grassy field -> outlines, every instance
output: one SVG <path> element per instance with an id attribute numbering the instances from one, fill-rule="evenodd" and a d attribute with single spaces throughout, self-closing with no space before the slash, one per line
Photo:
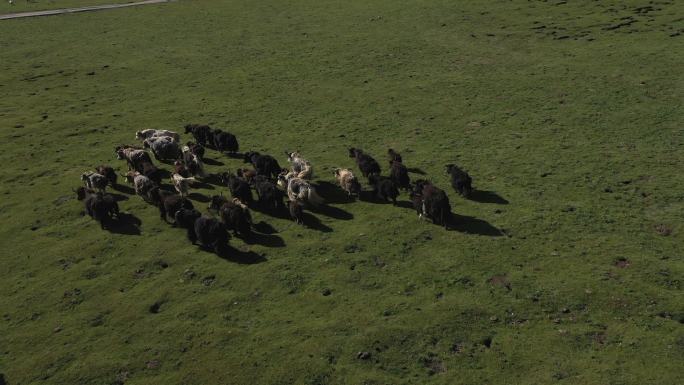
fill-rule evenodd
<path id="1" fill-rule="evenodd" d="M 195 0 L 101 12 L 0 22 L 0 137 L 3 141 L 0 212 L 0 384 L 674 384 L 681 381 L 684 350 L 683 242 L 684 82 L 684 2 L 671 1 L 266 1 L 254 2 Z M 448 191 L 458 224 L 452 232 L 419 220 L 411 209 L 367 202 L 346 202 L 328 187 L 329 208 L 311 215 L 308 228 L 254 211 L 254 219 L 276 229 L 247 243 L 233 236 L 231 257 L 223 259 L 190 245 L 183 232 L 160 221 L 157 210 L 131 194 L 120 205 L 134 220 L 113 232 L 101 230 L 72 194 L 82 172 L 105 162 L 126 169 L 113 155 L 114 145 L 134 142 L 134 132 L 142 128 L 178 129 L 191 122 L 211 124 L 237 134 L 242 149 L 272 153 L 285 165 L 284 150 L 299 149 L 314 165 L 320 185 L 333 182 L 331 168 L 354 166 L 345 149 L 355 145 L 376 156 L 386 170 L 385 151 L 389 146 L 401 152 L 405 162 Z M 469 171 L 479 192 L 468 202 L 450 189 L 443 165 L 454 162 Z M 241 161 L 210 151 L 212 173 L 244 166 Z M 196 192 L 209 196 L 227 189 L 213 186 Z"/>
<path id="2" fill-rule="evenodd" d="M 109 4 L 124 3 L 133 3 L 141 0 L 14 0 L 14 3 L 10 3 L 8 0 L 2 0 L 0 3 L 0 14 L 43 10 L 64 8 L 81 7 L 85 6 Z"/>

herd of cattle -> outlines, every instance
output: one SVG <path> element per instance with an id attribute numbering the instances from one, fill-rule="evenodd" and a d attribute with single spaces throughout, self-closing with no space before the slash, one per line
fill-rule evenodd
<path id="1" fill-rule="evenodd" d="M 204 125 L 185 125 L 185 133 L 192 135 L 195 141 L 181 145 L 179 134 L 171 131 L 150 129 L 137 132 L 136 137 L 144 145 L 122 145 L 115 148 L 116 157 L 127 162 L 128 172 L 122 175 L 143 200 L 158 207 L 161 219 L 187 230 L 188 239 L 194 244 L 199 243 L 204 247 L 219 252 L 227 245 L 229 229 L 241 237 L 249 237 L 253 227 L 249 206 L 256 205 L 266 212 L 286 211 L 285 196 L 291 217 L 297 224 L 304 224 L 302 208 L 323 205 L 325 200 L 316 193 L 316 187 L 310 182 L 313 177 L 313 166 L 298 152 L 286 152 L 289 169 L 283 169 L 273 156 L 250 151 L 240 156 L 237 138 L 230 133 Z M 367 180 L 376 198 L 396 205 L 400 189 L 407 191 L 419 216 L 446 227 L 452 212 L 447 193 L 424 179 L 411 182 L 408 169 L 404 164 L 400 154 L 389 148 L 389 176 L 382 176 L 380 164 L 371 156 L 356 148 L 349 148 L 349 157 L 354 159 L 360 172 Z M 117 173 L 111 166 L 103 165 L 90 172 L 83 173 L 81 178 L 85 186 L 76 190 L 78 199 L 84 201 L 86 213 L 99 222 L 103 229 L 119 216 L 117 200 L 105 191 L 108 185 L 117 186 Z M 200 214 L 188 197 L 190 188 L 207 177 L 216 177 L 229 188 L 232 198 L 227 200 L 222 194 L 211 197 L 209 209 L 217 214 L 220 219 Z M 243 157 L 244 162 L 252 165 L 252 169 L 239 169 L 235 174 L 227 172 L 212 176 L 205 172 L 203 160 L 206 148 Z M 340 187 L 350 196 L 360 197 L 363 189 L 359 179 L 350 168 L 336 168 L 333 173 Z M 472 178 L 457 166 L 451 164 L 446 166 L 453 188 L 466 199 L 472 191 Z M 156 160 L 174 162 L 174 169 L 170 179 L 176 192 L 164 188 L 162 181 L 163 175 L 169 175 L 154 164 L 147 150 L 151 151 Z M 253 199 L 252 190 L 256 191 L 257 201 Z"/>

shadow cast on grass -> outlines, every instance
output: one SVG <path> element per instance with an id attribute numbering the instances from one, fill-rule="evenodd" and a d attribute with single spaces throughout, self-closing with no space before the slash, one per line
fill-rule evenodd
<path id="1" fill-rule="evenodd" d="M 412 202 L 410 201 L 399 201 L 398 199 L 396 206 L 401 208 L 413 210 L 415 211 L 415 209 Z"/>
<path id="2" fill-rule="evenodd" d="M 333 229 L 324 224 L 315 216 L 309 213 L 305 212 L 304 211 L 303 216 L 304 227 L 327 233 L 333 231 Z"/>
<path id="3" fill-rule="evenodd" d="M 113 186 L 112 185 L 112 189 L 119 192 L 130 195 L 134 195 L 136 193 L 135 192 L 134 188 L 126 185 L 121 184 L 117 184 Z"/>
<path id="4" fill-rule="evenodd" d="M 215 188 L 213 184 L 207 183 L 203 181 L 194 181 L 196 182 L 192 182 L 192 187 L 196 189 L 205 189 L 214 190 Z"/>
<path id="5" fill-rule="evenodd" d="M 202 182 L 206 184 L 208 184 L 216 186 L 225 186 L 222 182 L 218 174 L 208 174 L 206 177 L 202 178 Z"/>
<path id="6" fill-rule="evenodd" d="M 273 226 L 263 221 L 261 221 L 253 225 L 254 229 L 260 233 L 265 234 L 274 234 L 278 232 Z"/>
<path id="7" fill-rule="evenodd" d="M 452 214 L 448 223 L 448 230 L 452 231 L 456 231 L 469 234 L 473 234 L 496 237 L 503 236 L 503 232 L 486 221 L 473 217 L 456 214 Z"/>
<path id="8" fill-rule="evenodd" d="M 407 170 L 411 173 L 413 173 L 421 175 L 426 175 L 427 173 L 421 169 L 419 168 L 407 168 Z"/>
<path id="9" fill-rule="evenodd" d="M 206 164 L 208 165 L 217 166 L 223 166 L 224 164 L 224 163 L 210 158 L 204 157 L 202 161 Z"/>
<path id="10" fill-rule="evenodd" d="M 322 181 L 316 183 L 315 186 L 316 192 L 324 199 L 326 203 L 337 204 L 341 204 L 352 203 L 356 200 L 352 197 L 351 197 L 343 190 L 338 186 L 334 184 L 329 182 Z"/>
<path id="11" fill-rule="evenodd" d="M 159 185 L 159 186 L 161 190 L 177 193 L 176 189 L 175 188 L 172 184 L 164 183 L 163 183 Z"/>
<path id="12" fill-rule="evenodd" d="M 257 202 L 248 207 L 252 210 L 271 217 L 281 219 L 290 219 L 289 210 L 285 207 L 276 209 L 269 207 L 265 207 Z M 257 230 L 263 233 L 268 233 L 265 231 Z"/>
<path id="13" fill-rule="evenodd" d="M 231 246 L 228 246 L 215 255 L 227 261 L 236 263 L 241 264 L 256 264 L 268 261 L 265 257 L 252 251 L 242 251 L 235 248 Z M 209 250 L 202 249 L 208 252 L 213 252 Z"/>
<path id="14" fill-rule="evenodd" d="M 125 201 L 129 199 L 129 197 L 125 195 L 121 194 L 113 193 L 109 193 L 114 199 L 116 202 Z"/>
<path id="15" fill-rule="evenodd" d="M 360 195 L 359 200 L 363 202 L 375 204 L 387 204 L 392 205 L 392 201 L 386 201 L 382 199 L 380 199 L 373 191 L 367 190 L 363 190 Z M 399 201 L 397 199 L 397 205 L 399 205 Z"/>
<path id="16" fill-rule="evenodd" d="M 165 169 L 158 169 L 157 174 L 161 179 L 169 179 L 172 177 L 172 173 L 169 171 Z"/>
<path id="17" fill-rule="evenodd" d="M 140 235 L 141 233 L 140 228 L 141 222 L 139 218 L 132 214 L 122 212 L 119 214 L 117 219 L 109 221 L 106 225 L 106 230 L 112 233 L 126 235 Z"/>
<path id="18" fill-rule="evenodd" d="M 157 162 L 168 165 L 173 166 L 175 161 L 175 158 L 174 160 L 164 159 L 155 159 Z"/>
<path id="19" fill-rule="evenodd" d="M 505 235 L 503 232 L 486 221 L 473 217 L 452 213 L 448 221 L 446 229 L 449 231 L 456 231 L 469 234 L 473 234 L 496 237 Z M 409 209 L 417 213 L 411 201 L 398 201 L 396 206 L 403 208 Z M 429 219 L 428 222 L 432 222 Z"/>
<path id="20" fill-rule="evenodd" d="M 194 193 L 189 193 L 188 196 L 189 199 L 197 201 L 197 202 L 206 203 L 210 202 L 211 200 L 210 198 L 200 193 L 192 192 Z"/>
<path id="21" fill-rule="evenodd" d="M 340 220 L 350 220 L 354 218 L 353 214 L 339 208 L 333 206 L 325 205 L 319 206 L 311 206 L 306 208 L 313 213 L 314 213 L 326 216 L 332 218 Z"/>
<path id="22" fill-rule="evenodd" d="M 244 154 L 239 152 L 234 152 L 236 153 L 221 153 L 228 157 L 234 159 L 240 159 L 240 160 L 244 159 Z"/>
<path id="23" fill-rule="evenodd" d="M 285 247 L 286 245 L 283 239 L 276 235 L 253 232 L 249 237 L 242 237 L 242 240 L 247 244 L 258 244 L 267 247 L 274 247 L 272 248 L 281 247 Z"/>
<path id="24" fill-rule="evenodd" d="M 502 204 L 502 205 L 509 204 L 509 201 L 499 195 L 495 192 L 491 191 L 474 190 L 468 198 L 469 200 L 481 203 L 485 203 Z"/>

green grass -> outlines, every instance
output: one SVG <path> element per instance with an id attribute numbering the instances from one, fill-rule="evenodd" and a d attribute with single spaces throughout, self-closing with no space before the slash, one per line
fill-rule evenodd
<path id="1" fill-rule="evenodd" d="M 80 7 L 95 5 L 123 3 L 130 3 L 139 1 L 141 0 L 27 0 L 14 0 L 13 5 L 7 0 L 2 0 L 0 3 L 0 14 L 54 9 Z"/>
<path id="2" fill-rule="evenodd" d="M 683 130 L 682 35 L 683 2 L 662 1 L 644 15 L 633 11 L 647 2 L 407 1 L 273 1 L 251 2 L 197 0 L 111 11 L 0 22 L 0 84 L 1 194 L 0 252 L 0 370 L 7 384 L 553 384 L 676 384 L 682 376 L 684 301 L 682 295 Z M 454 211 L 462 217 L 457 232 L 419 221 L 412 209 L 360 202 L 333 205 L 332 215 L 314 214 L 330 232 L 298 227 L 290 221 L 253 213 L 255 222 L 264 221 L 276 228 L 285 248 L 230 240 L 241 253 L 262 256 L 266 261 L 252 265 L 225 260 L 190 245 L 183 232 L 159 221 L 157 210 L 133 195 L 120 206 L 141 220 L 140 236 L 103 232 L 73 197 L 80 173 L 102 163 L 126 167 L 112 155 L 114 145 L 133 142 L 134 131 L 143 128 L 181 129 L 188 122 L 207 123 L 237 134 L 243 150 L 255 149 L 281 157 L 285 149 L 298 149 L 314 164 L 318 180 L 332 182 L 332 167 L 354 166 L 345 148 L 358 145 L 386 164 L 384 153 L 389 146 L 401 152 L 407 166 L 423 169 L 431 180 L 448 191 Z M 476 188 L 497 194 L 509 204 L 465 201 L 452 192 L 442 166 L 453 161 L 471 172 Z M 240 167 L 242 162 L 211 152 L 208 156 L 225 164 L 209 167 L 212 173 Z M 626 269 L 614 265 L 622 257 L 630 261 Z M 357 352 L 371 352 L 370 360 L 357 359 Z M 210 196 L 226 188 L 197 191 Z M 157 314 L 148 310 L 153 303 L 162 303 Z M 615 29 L 605 29 L 626 21 L 637 21 Z"/>

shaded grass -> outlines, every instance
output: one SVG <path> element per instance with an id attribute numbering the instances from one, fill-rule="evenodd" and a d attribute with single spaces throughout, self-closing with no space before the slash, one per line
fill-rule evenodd
<path id="1" fill-rule="evenodd" d="M 642 3 L 455 2 L 240 2 L 191 1 L 128 10 L 0 22 L 3 71 L 0 78 L 0 138 L 8 144 L 2 153 L 0 245 L 4 283 L 0 288 L 0 370 L 7 383 L 164 383 L 312 383 L 630 383 L 675 383 L 684 346 L 681 323 L 682 176 L 674 171 L 682 162 L 682 81 L 673 71 L 682 61 L 681 38 L 672 36 L 682 4 L 663 2 L 647 18 L 634 10 Z M 243 149 L 281 155 L 284 149 L 299 149 L 315 166 L 318 182 L 334 202 L 327 209 L 307 213 L 307 227 L 297 226 L 286 217 L 253 212 L 255 223 L 264 222 L 264 238 L 248 244 L 233 236 L 229 252 L 221 257 L 190 245 L 184 232 L 160 221 L 157 210 L 133 195 L 119 202 L 123 210 L 140 219 L 140 236 L 101 231 L 72 196 L 81 172 L 106 162 L 125 169 L 113 156 L 114 145 L 133 142 L 134 131 L 143 128 L 177 129 L 190 122 L 209 123 L 237 134 Z M 360 201 L 346 202 L 330 188 L 333 167 L 353 167 L 345 152 L 348 146 L 360 147 L 382 160 L 388 146 L 401 152 L 407 165 L 448 190 L 456 215 L 455 232 L 419 221 L 411 208 Z M 451 191 L 444 169 L 446 163 L 456 163 L 469 171 L 479 192 L 468 202 Z M 210 173 L 243 167 L 242 161 L 210 151 Z M 204 199 L 226 188 L 196 189 L 197 206 L 206 213 Z M 616 29 L 607 29 L 629 16 L 639 21 Z M 629 267 L 615 266 L 618 258 L 628 258 Z"/>

